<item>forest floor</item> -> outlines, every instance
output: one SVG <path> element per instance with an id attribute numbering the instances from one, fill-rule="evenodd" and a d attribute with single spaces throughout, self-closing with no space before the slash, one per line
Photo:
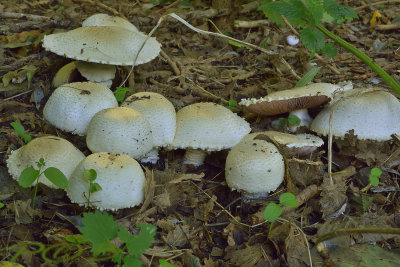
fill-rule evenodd
<path id="1" fill-rule="evenodd" d="M 56 129 L 44 120 L 42 110 L 53 90 L 52 81 L 59 68 L 72 61 L 47 51 L 41 45 L 42 36 L 58 31 L 66 31 L 80 27 L 83 20 L 94 14 L 125 15 L 141 32 L 149 33 L 163 14 L 174 12 L 199 29 L 217 32 L 210 19 L 223 31 L 231 32 L 234 38 L 258 45 L 276 53 L 289 63 L 291 70 L 281 63 L 278 56 L 266 54 L 258 50 L 235 46 L 224 39 L 195 32 L 172 18 L 165 19 L 153 35 L 162 45 L 164 53 L 149 63 L 135 67 L 132 77 L 127 85 L 136 92 L 149 91 L 162 94 L 171 101 L 177 110 L 189 104 L 208 101 L 226 105 L 225 101 L 264 96 L 272 92 L 293 88 L 300 78 L 315 66 L 322 67 L 312 82 L 338 83 L 351 80 L 355 87 L 367 88 L 379 86 L 391 90 L 380 77 L 352 54 L 340 47 L 337 56 L 330 60 L 324 55 L 311 59 L 308 51 L 300 43 L 294 46 L 287 45 L 286 36 L 294 34 L 290 28 L 274 25 L 258 10 L 258 1 L 243 1 L 229 11 L 213 9 L 211 1 L 47 0 L 0 0 L 0 75 L 3 79 L 0 89 L 0 202 L 5 205 L 0 210 L 0 260 L 10 260 L 25 241 L 41 242 L 47 246 L 64 241 L 63 237 L 79 233 L 76 222 L 82 215 L 84 208 L 71 203 L 64 191 L 39 186 L 35 209 L 31 209 L 32 189 L 22 189 L 8 174 L 6 161 L 11 151 L 21 147 L 20 139 L 9 123 L 20 122 L 32 138 L 50 134 L 60 136 L 72 142 L 87 156 L 91 153 L 86 146 L 85 139 Z M 306 158 L 298 158 L 292 155 L 286 156 L 288 170 L 283 184 L 265 200 L 246 203 L 238 191 L 231 191 L 226 183 L 224 174 L 227 151 L 212 153 L 207 156 L 205 164 L 197 168 L 182 164 L 184 150 L 163 151 L 157 165 L 145 165 L 147 178 L 153 181 L 143 206 L 110 212 L 119 223 L 135 231 L 135 222 L 146 222 L 158 227 L 153 245 L 140 258 L 145 266 L 159 266 L 159 259 L 163 259 L 176 266 L 311 266 L 323 266 L 324 262 L 316 249 L 317 238 L 329 233 L 345 233 L 324 243 L 329 252 L 328 258 L 339 266 L 396 266 L 400 260 L 400 237 L 392 234 L 353 233 L 345 229 L 366 228 L 388 229 L 400 227 L 400 145 L 400 141 L 360 143 L 349 135 L 349 145 L 344 150 L 334 146 L 332 169 L 335 185 L 327 186 L 328 172 L 327 143 Z M 354 8 L 359 18 L 339 25 L 326 25 L 329 29 L 365 53 L 393 77 L 400 82 L 400 27 L 388 27 L 389 24 L 400 25 L 400 1 L 372 1 L 372 6 L 366 1 L 340 1 Z M 88 248 L 81 256 L 71 261 L 58 264 L 26 250 L 16 260 L 25 266 L 113 266 L 111 261 L 91 262 Z M 284 210 L 282 217 L 272 226 L 263 218 L 263 211 L 269 203 L 278 201 L 280 193 L 290 192 L 303 198 L 299 207 Z M 253 116 L 238 105 L 233 110 L 249 121 L 253 132 L 273 129 L 271 122 L 288 114 L 265 117 Z M 365 192 L 360 190 L 368 185 L 370 170 L 378 166 L 383 172 L 378 186 Z M 111 89 L 115 90 L 127 75 L 129 68 L 119 67 Z M 375 11 L 379 11 L 381 16 L 373 27 L 370 23 Z M 314 117 L 323 107 L 318 107 L 309 111 Z M 4 77 L 12 78 L 7 86 Z M 27 14 L 18 18 L 15 13 Z"/>

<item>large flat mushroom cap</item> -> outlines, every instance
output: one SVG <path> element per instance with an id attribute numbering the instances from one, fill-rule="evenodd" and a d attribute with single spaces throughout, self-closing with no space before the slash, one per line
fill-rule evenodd
<path id="1" fill-rule="evenodd" d="M 300 87 L 299 87 L 288 90 L 278 91 L 258 99 L 254 98 L 250 99 L 242 99 L 239 104 L 247 107 L 252 112 L 262 115 L 275 115 L 300 109 L 304 109 L 320 105 L 328 102 L 335 92 L 341 90 L 341 87 L 337 85 L 326 83 L 315 83 Z"/>
<path id="2" fill-rule="evenodd" d="M 111 26 L 91 26 L 78 28 L 67 32 L 46 35 L 43 40 L 43 45 L 45 49 L 59 55 L 78 60 L 113 65 L 132 65 L 138 51 L 142 44 L 146 40 L 146 35 L 140 32 L 134 32 L 121 27 Z M 140 53 L 136 62 L 136 65 L 142 64 L 151 61 L 159 54 L 161 45 L 156 39 L 151 37 L 147 40 L 145 45 Z"/>
<path id="3" fill-rule="evenodd" d="M 328 135 L 329 131 L 329 118 L 332 107 L 335 107 L 333 114 L 333 137 L 343 138 L 350 130 L 354 130 L 354 134 L 361 140 L 372 140 L 383 141 L 390 140 L 392 134 L 400 133 L 400 106 L 400 101 L 387 91 L 373 91 L 362 93 L 364 89 L 352 89 L 354 90 L 343 92 L 337 95 L 337 99 L 344 99 L 342 100 L 335 100 L 318 114 L 311 124 L 310 129 L 315 132 L 322 135 Z"/>
<path id="4" fill-rule="evenodd" d="M 12 151 L 7 161 L 8 171 L 15 180 L 17 180 L 24 169 L 28 167 L 32 167 L 37 168 L 36 163 L 41 158 L 43 158 L 46 164 L 45 168 L 51 167 L 55 167 L 62 171 L 68 180 L 78 163 L 85 158 L 84 154 L 68 141 L 60 137 L 49 135 L 51 136 L 37 137 L 27 144 L 16 150 Z M 39 182 L 44 184 L 52 188 L 56 188 L 56 186 L 52 183 L 42 174 L 39 178 Z"/>
<path id="5" fill-rule="evenodd" d="M 235 145 L 251 130 L 249 124 L 242 118 L 223 106 L 214 103 L 204 102 L 189 105 L 181 109 L 177 112 L 177 127 L 174 140 L 171 146 L 173 149 L 182 148 L 187 148 L 200 149 L 210 151 L 217 151 L 233 147 Z"/>
<path id="6" fill-rule="evenodd" d="M 114 26 L 121 27 L 127 29 L 131 31 L 138 31 L 138 29 L 131 23 L 129 21 L 122 18 L 121 17 L 111 16 L 107 14 L 100 13 L 91 16 L 86 19 L 82 22 L 82 27 L 97 26 Z"/>
<path id="7" fill-rule="evenodd" d="M 98 173 L 95 182 L 102 186 L 102 190 L 96 192 L 91 195 L 90 201 L 93 206 L 101 210 L 115 210 L 132 207 L 141 204 L 144 198 L 144 194 L 145 176 L 138 162 L 129 156 L 112 153 L 101 152 L 92 154 L 81 161 L 72 174 L 66 189 L 68 195 L 72 202 L 77 203 L 82 206 L 86 206 L 89 187 L 89 181 L 83 177 L 83 171 L 93 169 Z"/>

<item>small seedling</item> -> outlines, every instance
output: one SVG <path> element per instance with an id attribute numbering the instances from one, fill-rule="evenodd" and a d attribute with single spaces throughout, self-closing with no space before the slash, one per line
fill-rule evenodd
<path id="1" fill-rule="evenodd" d="M 232 99 L 228 101 L 228 104 L 227 108 L 232 111 L 233 111 L 235 106 L 237 105 L 237 101 Z"/>
<path id="2" fill-rule="evenodd" d="M 0 202 L 0 209 L 4 207 L 6 205 L 4 203 Z"/>
<path id="3" fill-rule="evenodd" d="M 30 135 L 25 133 L 25 129 L 24 129 L 23 125 L 17 122 L 12 122 L 10 123 L 14 130 L 18 135 L 20 138 L 21 144 L 23 145 L 29 143 L 31 141 L 31 137 Z"/>
<path id="4" fill-rule="evenodd" d="M 32 203 L 32 208 L 34 208 L 37 191 L 38 188 L 39 178 L 43 173 L 46 178 L 56 186 L 61 189 L 65 189 L 68 185 L 68 181 L 64 174 L 57 168 L 53 167 L 47 167 L 42 173 L 42 169 L 46 164 L 43 158 L 40 158 L 38 162 L 36 162 L 38 170 L 32 167 L 25 168 L 21 173 L 18 180 L 20 186 L 26 188 L 30 187 L 36 180 L 33 198 Z"/>
<path id="5" fill-rule="evenodd" d="M 83 175 L 83 177 L 89 181 L 89 191 L 87 199 L 87 205 L 89 208 L 90 204 L 90 200 L 91 194 L 96 192 L 102 190 L 102 188 L 98 183 L 94 182 L 97 177 L 97 173 L 96 170 L 92 169 L 88 170 L 84 170 Z"/>
<path id="6" fill-rule="evenodd" d="M 282 117 L 272 122 L 272 127 L 275 129 L 280 131 L 286 128 L 287 127 L 295 126 L 299 126 L 301 122 L 301 119 L 295 115 L 290 115 L 286 118 Z"/>
<path id="7" fill-rule="evenodd" d="M 123 102 L 126 96 L 126 93 L 129 92 L 134 92 L 133 90 L 127 87 L 116 87 L 116 89 L 114 93 L 114 95 L 116 99 L 119 103 Z"/>
<path id="8" fill-rule="evenodd" d="M 136 227 L 141 228 L 141 232 L 137 235 L 131 235 L 126 229 L 119 227 L 117 223 L 112 216 L 106 213 L 101 214 L 98 210 L 93 213 L 84 213 L 83 215 L 82 222 L 84 226 L 80 228 L 80 231 L 83 235 L 83 241 L 88 241 L 92 243 L 92 247 L 91 251 L 95 256 L 107 255 L 111 254 L 112 260 L 120 266 L 123 262 L 123 267 L 136 266 L 142 266 L 142 263 L 139 258 L 141 254 L 145 252 L 151 245 L 154 239 L 156 232 L 156 227 L 150 224 L 142 223 L 137 223 Z M 117 237 L 126 244 L 122 247 L 118 247 L 111 241 Z"/>
<path id="9" fill-rule="evenodd" d="M 379 178 L 382 174 L 382 171 L 378 168 L 372 168 L 369 175 L 369 181 L 370 181 L 368 185 L 364 188 L 359 191 L 363 192 L 367 192 L 370 188 L 372 186 L 378 186 L 380 181 L 379 182 Z"/>
<path id="10" fill-rule="evenodd" d="M 271 223 L 270 225 L 269 232 L 271 231 L 272 227 L 273 224 L 276 220 L 282 213 L 282 206 L 293 207 L 297 207 L 299 204 L 296 199 L 295 195 L 291 193 L 284 193 L 280 195 L 279 200 L 279 204 L 272 202 L 265 208 L 264 213 L 264 217 L 267 221 Z"/>
<path id="11" fill-rule="evenodd" d="M 318 68 L 314 68 L 309 71 L 296 83 L 295 87 L 301 87 L 306 85 L 310 82 L 312 81 L 312 80 L 315 76 L 320 71 L 321 67 L 316 67 Z"/>

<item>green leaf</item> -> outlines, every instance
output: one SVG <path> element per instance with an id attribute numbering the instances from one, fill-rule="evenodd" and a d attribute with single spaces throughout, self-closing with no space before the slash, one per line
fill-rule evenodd
<path id="1" fill-rule="evenodd" d="M 330 58 L 332 58 L 336 56 L 338 52 L 336 46 L 332 43 L 326 43 L 323 49 L 321 50 L 326 53 L 326 55 Z"/>
<path id="2" fill-rule="evenodd" d="M 258 8 L 258 10 L 263 12 L 266 17 L 274 23 L 275 23 L 281 26 L 285 26 L 286 25 L 283 20 L 280 14 L 268 8 L 267 3 L 271 2 L 271 0 L 262 1 L 265 2 L 261 4 Z"/>
<path id="3" fill-rule="evenodd" d="M 83 177 L 91 182 L 95 180 L 97 178 L 97 174 L 96 170 L 92 169 L 88 170 L 84 170 L 83 173 Z"/>
<path id="4" fill-rule="evenodd" d="M 287 121 L 289 126 L 299 126 L 301 122 L 301 120 L 298 116 L 294 115 L 293 116 L 292 114 L 288 116 Z"/>
<path id="5" fill-rule="evenodd" d="M 116 100 L 120 103 L 124 101 L 125 97 L 127 92 L 133 92 L 133 90 L 127 87 L 117 87 L 114 93 Z"/>
<path id="6" fill-rule="evenodd" d="M 311 27 L 308 27 L 300 31 L 300 39 L 305 47 L 311 52 L 312 52 L 312 57 L 315 52 L 322 50 L 325 45 L 325 39 L 324 35 L 321 31 L 312 29 Z"/>
<path id="7" fill-rule="evenodd" d="M 291 0 L 289 1 L 278 1 L 267 3 L 264 6 L 265 9 L 270 10 L 274 12 L 284 16 L 288 19 L 305 20 L 307 21 L 308 15 L 305 8 L 304 4 L 299 0 Z"/>
<path id="8" fill-rule="evenodd" d="M 297 207 L 299 204 L 296 199 L 295 195 L 294 195 L 291 193 L 284 193 L 279 196 L 280 204 L 290 207 Z"/>
<path id="9" fill-rule="evenodd" d="M 280 118 L 272 122 L 272 127 L 277 130 L 282 130 L 288 125 L 288 121 L 287 118 L 282 118 L 284 117 Z"/>
<path id="10" fill-rule="evenodd" d="M 139 234 L 135 236 L 131 235 L 128 231 L 122 228 L 118 232 L 118 236 L 121 240 L 125 242 L 129 253 L 134 256 L 138 257 L 150 247 L 154 239 L 156 232 L 156 227 L 150 224 L 142 223 L 138 223 L 135 225 L 143 230 Z"/>
<path id="11" fill-rule="evenodd" d="M 68 180 L 64 174 L 57 168 L 53 167 L 48 167 L 44 172 L 44 174 L 47 178 L 49 180 L 60 189 L 64 189 L 66 188 L 68 184 Z"/>
<path id="12" fill-rule="evenodd" d="M 237 105 L 237 101 L 232 99 L 231 98 L 228 102 L 228 105 L 232 107 Z"/>
<path id="13" fill-rule="evenodd" d="M 40 158 L 38 162 L 36 162 L 38 168 L 40 168 L 46 165 L 46 164 L 43 158 Z"/>
<path id="14" fill-rule="evenodd" d="M 83 244 L 87 242 L 83 241 L 83 235 L 79 234 L 74 234 L 76 235 L 67 235 L 62 237 L 67 241 L 71 243 L 78 244 Z"/>
<path id="15" fill-rule="evenodd" d="M 161 267 L 175 267 L 175 265 L 169 263 L 165 260 L 163 259 L 159 259 L 159 263 Z"/>
<path id="16" fill-rule="evenodd" d="M 132 255 L 128 255 L 123 258 L 124 264 L 121 266 L 126 267 L 139 267 L 143 266 L 143 264 L 139 259 L 138 257 Z"/>
<path id="17" fill-rule="evenodd" d="M 296 83 L 295 87 L 299 87 L 307 85 L 308 83 L 312 81 L 312 80 L 319 71 L 320 71 L 321 67 L 316 67 L 318 68 L 314 68 L 309 71 Z"/>
<path id="18" fill-rule="evenodd" d="M 307 6 L 311 13 L 311 26 L 315 26 L 320 23 L 321 20 L 323 16 L 324 10 L 324 0 L 307 0 Z"/>
<path id="19" fill-rule="evenodd" d="M 84 236 L 83 240 L 91 242 L 93 247 L 92 246 L 91 252 L 96 255 L 101 254 L 108 252 L 113 245 L 110 241 L 116 237 L 117 237 L 118 227 L 117 223 L 112 216 L 107 214 L 106 212 L 103 214 L 98 211 L 93 212 L 95 213 L 84 213 L 82 219 L 83 227 L 79 228 L 80 231 Z"/>
<path id="20" fill-rule="evenodd" d="M 372 186 L 378 186 L 379 184 L 379 178 L 376 176 L 370 176 L 369 179 Z"/>
<path id="21" fill-rule="evenodd" d="M 23 139 L 25 144 L 29 143 L 31 140 L 32 139 L 30 135 L 28 134 L 23 133 L 21 136 Z"/>
<path id="22" fill-rule="evenodd" d="M 29 168 L 25 168 L 20 175 L 18 181 L 20 186 L 26 188 L 30 187 L 39 176 L 39 170 L 37 170 L 32 167 L 27 167 Z"/>
<path id="23" fill-rule="evenodd" d="M 22 134 L 23 134 L 25 130 L 22 124 L 21 124 L 17 122 L 12 122 L 10 123 L 16 133 L 20 136 L 22 136 Z"/>
<path id="24" fill-rule="evenodd" d="M 336 22 L 340 24 L 346 20 L 351 20 L 355 18 L 358 18 L 357 13 L 351 7 L 343 6 L 339 4 L 334 0 L 324 0 L 324 4 L 325 10 L 328 14 L 336 20 Z"/>
<path id="25" fill-rule="evenodd" d="M 0 202 L 0 209 L 4 207 L 6 205 L 4 203 Z"/>
<path id="26" fill-rule="evenodd" d="M 282 209 L 278 204 L 271 202 L 273 203 L 269 203 L 269 205 L 265 208 L 264 213 L 264 218 L 269 222 L 273 223 L 282 213 Z"/>
<path id="27" fill-rule="evenodd" d="M 102 190 L 102 187 L 97 183 L 90 183 L 89 190 L 90 193 L 94 193 Z"/>
<path id="28" fill-rule="evenodd" d="M 377 168 L 372 168 L 374 169 L 371 169 L 370 175 L 376 176 L 378 177 L 382 175 L 382 173 L 381 169 Z"/>

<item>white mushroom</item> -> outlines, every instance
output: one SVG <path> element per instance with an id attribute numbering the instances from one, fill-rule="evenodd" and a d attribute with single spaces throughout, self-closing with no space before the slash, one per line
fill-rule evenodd
<path id="1" fill-rule="evenodd" d="M 375 89 L 368 89 L 371 91 L 363 92 L 367 89 L 355 89 L 339 94 L 331 104 L 320 112 L 312 122 L 310 129 L 315 132 L 322 135 L 328 135 L 329 131 L 329 125 L 330 111 L 334 106 L 333 117 L 333 136 L 340 138 L 344 138 L 345 134 L 354 129 L 354 134 L 361 140 L 372 140 L 383 141 L 390 140 L 392 134 L 400 133 L 400 106 L 400 101 L 390 93 L 377 88 Z"/>
<path id="2" fill-rule="evenodd" d="M 136 206 L 142 203 L 144 196 L 145 175 L 137 161 L 127 155 L 123 155 L 112 153 L 101 152 L 92 154 L 81 161 L 72 174 L 66 191 L 71 201 L 83 206 L 87 206 L 87 201 L 89 189 L 89 181 L 83 177 L 83 171 L 93 169 L 98 173 L 95 182 L 101 186 L 102 190 L 92 193 L 90 197 L 90 204 L 95 207 L 101 210 L 114 210 Z"/>
<path id="3" fill-rule="evenodd" d="M 116 26 L 127 29 L 131 31 L 138 31 L 138 29 L 131 23 L 127 20 L 124 19 L 120 17 L 112 16 L 105 14 L 103 14 L 99 13 L 101 14 L 96 14 L 89 17 L 82 22 L 82 27 L 95 26 Z"/>
<path id="4" fill-rule="evenodd" d="M 130 96 L 122 103 L 121 107 L 128 107 L 136 110 L 142 113 L 150 123 L 155 147 L 151 152 L 151 157 L 145 156 L 140 162 L 149 162 L 156 163 L 158 159 L 158 154 L 157 147 L 163 147 L 169 145 L 174 139 L 176 127 L 176 113 L 174 107 L 170 101 L 160 94 L 151 92 L 141 92 Z"/>
<path id="5" fill-rule="evenodd" d="M 8 171 L 15 180 L 18 180 L 21 173 L 25 168 L 30 167 L 37 168 L 36 163 L 42 157 L 46 163 L 45 168 L 52 167 L 58 168 L 66 177 L 68 179 L 79 162 L 85 158 L 84 154 L 68 141 L 60 137 L 49 135 L 51 136 L 37 137 L 27 144 L 16 150 L 12 151 L 7 161 Z M 52 188 L 56 188 L 56 186 L 52 183 L 42 174 L 39 178 L 39 182 L 44 184 Z"/>
<path id="6" fill-rule="evenodd" d="M 283 181 L 285 168 L 283 158 L 276 147 L 271 143 L 267 142 L 266 140 L 256 139 L 257 134 L 251 136 L 247 136 L 229 151 L 226 161 L 225 172 L 226 181 L 229 187 L 233 190 L 238 190 L 243 192 L 246 198 L 256 198 L 276 190 Z"/>
<path id="7" fill-rule="evenodd" d="M 51 124 L 60 129 L 74 134 L 85 135 L 87 130 L 88 125 L 92 117 L 100 110 L 118 106 L 118 104 L 111 90 L 102 84 L 90 82 L 86 82 L 82 83 L 76 83 L 66 84 L 56 89 L 47 101 L 43 111 L 44 118 Z"/>
<path id="8" fill-rule="evenodd" d="M 217 151 L 233 147 L 251 130 L 249 124 L 243 119 L 228 109 L 218 104 L 205 102 L 206 103 L 198 103 L 186 106 L 177 112 L 177 127 L 174 140 L 170 146 L 174 149 L 187 149 L 185 157 L 185 164 L 191 164 L 197 166 L 202 165 L 207 151 Z"/>
<path id="9" fill-rule="evenodd" d="M 89 124 L 87 133 L 86 142 L 89 149 L 93 152 L 109 152 L 126 154 L 136 159 L 140 159 L 153 148 L 153 139 L 150 124 L 142 113 L 133 109 L 125 107 L 116 107 L 114 108 L 104 109 L 95 114 Z"/>
<path id="10" fill-rule="evenodd" d="M 83 77 L 90 81 L 101 83 L 105 85 L 110 88 L 112 84 L 112 80 L 113 80 L 115 76 L 116 68 L 114 65 L 109 65 L 89 62 L 79 61 L 75 62 L 76 67 Z"/>
<path id="11" fill-rule="evenodd" d="M 62 56 L 78 60 L 113 65 L 133 65 L 134 60 L 141 46 L 147 37 L 144 33 L 128 30 L 124 28 L 113 26 L 89 26 L 79 28 L 66 32 L 46 35 L 43 40 L 43 47 L 47 50 Z M 150 61 L 159 55 L 161 45 L 152 37 L 147 40 L 136 61 L 136 65 L 142 64 Z"/>

